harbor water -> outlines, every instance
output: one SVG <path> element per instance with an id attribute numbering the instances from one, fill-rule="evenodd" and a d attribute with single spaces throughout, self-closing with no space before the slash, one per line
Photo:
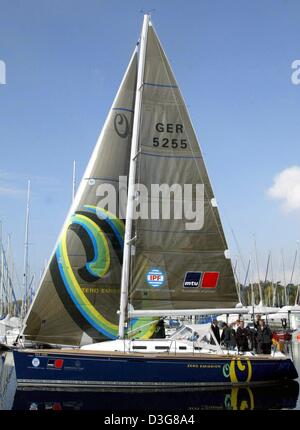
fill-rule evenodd
<path id="1" fill-rule="evenodd" d="M 300 410 L 300 403 L 299 388 L 300 378 L 296 381 L 290 381 L 285 383 L 256 386 L 247 386 L 227 388 L 216 387 L 210 388 L 206 387 L 189 390 L 174 390 L 158 391 L 136 390 L 114 390 L 102 389 L 92 390 L 23 388 L 17 389 L 12 352 L 2 352 L 0 363 L 0 410 L 111 410 L 113 405 L 113 410 L 138 410 L 142 411 L 157 410 L 177 411 L 216 410 L 274 410 L 278 409 L 293 410 Z M 299 375 L 300 373 L 300 343 L 295 341 L 289 345 L 289 353 L 293 359 Z"/>

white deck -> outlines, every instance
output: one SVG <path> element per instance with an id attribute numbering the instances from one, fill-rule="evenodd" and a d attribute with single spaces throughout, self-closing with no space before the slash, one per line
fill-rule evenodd
<path id="1" fill-rule="evenodd" d="M 124 340 L 114 340 L 82 346 L 79 350 L 99 352 L 137 353 L 146 354 L 146 353 L 153 354 L 158 354 L 175 353 L 191 355 L 225 355 L 249 357 L 249 358 L 258 357 L 287 358 L 284 354 L 278 351 L 273 352 L 271 355 L 259 355 L 249 351 L 239 355 L 237 350 L 229 351 L 213 345 L 200 343 L 202 347 L 196 342 L 185 340 L 159 339 L 147 340 Z"/>

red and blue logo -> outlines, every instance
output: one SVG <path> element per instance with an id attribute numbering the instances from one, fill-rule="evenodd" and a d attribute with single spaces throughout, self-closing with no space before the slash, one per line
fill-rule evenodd
<path id="1" fill-rule="evenodd" d="M 157 288 L 159 288 L 164 285 L 166 280 L 166 276 L 164 272 L 159 269 L 154 268 L 154 269 L 149 270 L 146 276 L 147 283 L 152 287 Z"/>
<path id="2" fill-rule="evenodd" d="M 217 288 L 220 273 L 218 272 L 186 272 L 184 280 L 184 285 L 183 283 L 184 288 L 197 288 L 199 287 L 205 289 L 212 289 Z"/>

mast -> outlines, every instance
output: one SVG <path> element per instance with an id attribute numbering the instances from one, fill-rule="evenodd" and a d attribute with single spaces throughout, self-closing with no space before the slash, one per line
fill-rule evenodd
<path id="1" fill-rule="evenodd" d="M 29 223 L 29 216 L 30 194 L 30 180 L 28 180 L 27 193 L 26 215 L 25 226 L 25 231 L 24 252 L 23 274 L 23 283 L 22 281 L 24 294 L 23 305 L 22 313 L 21 318 L 25 317 L 27 311 L 28 303 L 28 251 Z"/>
<path id="2" fill-rule="evenodd" d="M 257 248 L 256 243 L 256 239 L 254 234 L 254 245 L 255 257 L 257 269 L 258 280 L 259 290 L 260 299 L 259 306 L 263 306 L 263 296 L 261 283 L 260 278 L 260 274 L 258 260 Z"/>
<path id="3" fill-rule="evenodd" d="M 285 265 L 283 249 L 281 249 L 282 266 L 283 273 L 284 285 L 284 293 L 285 301 L 285 305 L 288 305 L 287 289 L 286 280 L 285 269 Z"/>
<path id="4" fill-rule="evenodd" d="M 298 249 L 296 249 L 294 258 L 292 270 L 289 284 L 288 285 L 289 290 L 288 291 L 288 298 L 290 295 L 290 291 L 293 280 L 295 269 L 296 264 L 297 260 Z"/>
<path id="5" fill-rule="evenodd" d="M 270 254 L 270 264 L 271 270 L 272 288 L 272 293 L 273 291 L 272 299 L 272 305 L 274 308 L 277 304 L 277 296 L 276 298 L 277 292 L 277 287 L 274 282 L 274 276 L 273 265 L 273 261 L 271 251 Z"/>
<path id="6" fill-rule="evenodd" d="M 268 255 L 266 271 L 264 285 L 265 288 L 267 288 L 267 280 L 269 271 L 270 259 L 271 255 L 271 251 L 269 251 Z M 268 303 L 271 307 L 270 300 L 270 293 L 268 296 Z"/>
<path id="7" fill-rule="evenodd" d="M 11 272 L 11 236 L 9 233 L 7 236 L 7 313 L 10 314 L 12 309 L 12 291 Z"/>
<path id="8" fill-rule="evenodd" d="M 1 269 L 0 290 L 0 315 L 1 317 L 4 313 L 4 304 L 3 299 L 4 293 L 3 295 L 4 279 L 4 257 L 3 253 L 2 234 L 2 220 L 0 223 L 0 244 L 1 262 Z"/>
<path id="9" fill-rule="evenodd" d="M 72 202 L 74 202 L 75 195 L 76 189 L 76 162 L 74 159 L 73 164 L 73 169 L 72 186 Z"/>
<path id="10" fill-rule="evenodd" d="M 253 308 L 253 313 L 254 311 L 255 301 L 255 297 L 253 281 L 254 277 L 253 272 L 253 266 L 251 256 L 250 258 L 250 276 L 250 280 L 249 278 L 251 289 L 251 305 Z"/>
<path id="11" fill-rule="evenodd" d="M 138 63 L 138 70 L 136 91 L 132 138 L 129 170 L 128 189 L 128 195 L 126 216 L 125 234 L 122 273 L 121 283 L 120 304 L 119 327 L 119 338 L 124 339 L 124 327 L 126 318 L 128 298 L 130 262 L 131 244 L 133 239 L 132 236 L 132 220 L 135 183 L 136 167 L 139 139 L 141 112 L 141 106 L 143 86 L 143 81 L 148 29 L 150 17 L 149 15 L 144 15 L 142 31 L 140 41 L 140 49 Z"/>
<path id="12" fill-rule="evenodd" d="M 298 279 L 298 285 L 296 295 L 295 297 L 295 301 L 294 305 L 297 305 L 298 301 L 299 293 L 300 283 L 300 279 Z M 300 242 L 298 239 L 297 242 L 297 247 L 299 262 L 300 263 L 300 257 L 299 259 L 300 253 L 300 247 L 299 249 Z M 299 266 L 299 276 L 300 274 L 300 265 Z"/>
<path id="13" fill-rule="evenodd" d="M 244 281 L 244 287 L 245 289 L 247 284 L 248 278 L 251 262 L 251 256 L 248 262 L 247 268 Z M 249 286 L 251 285 L 251 281 L 249 281 Z M 248 298 L 248 292 L 247 294 L 247 300 Z M 246 304 L 247 306 L 247 303 Z"/>

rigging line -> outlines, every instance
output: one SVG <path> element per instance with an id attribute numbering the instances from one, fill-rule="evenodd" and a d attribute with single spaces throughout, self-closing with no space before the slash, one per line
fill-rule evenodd
<path id="1" fill-rule="evenodd" d="M 244 281 L 244 285 L 246 288 L 246 286 L 248 279 L 249 272 L 251 264 L 251 255 L 250 258 L 249 258 L 246 272 Z"/>
<path id="2" fill-rule="evenodd" d="M 241 304 L 241 293 L 240 286 L 239 277 L 237 272 L 238 260 L 236 260 L 235 265 L 233 267 L 233 272 L 235 277 L 236 283 L 236 290 L 239 301 Z"/>
<path id="3" fill-rule="evenodd" d="M 269 251 L 268 255 L 267 264 L 265 277 L 265 281 L 264 281 L 266 284 L 268 275 L 270 262 L 271 251 Z"/>
<path id="4" fill-rule="evenodd" d="M 223 207 L 222 211 L 224 214 L 224 216 L 229 227 L 234 240 L 236 246 L 238 251 L 239 256 L 241 260 L 244 271 L 246 271 L 246 266 L 242 251 L 241 252 L 241 248 L 235 233 L 230 221 L 228 214 L 224 206 Z"/>
<path id="5" fill-rule="evenodd" d="M 218 209 L 215 214 L 215 212 L 210 199 L 208 198 L 208 194 L 204 186 L 204 191 L 208 200 L 210 201 L 209 206 L 215 222 L 217 228 L 221 237 L 222 242 L 225 250 L 229 248 L 228 247 L 224 233 L 220 227 L 221 224 L 217 218 Z M 201 154 L 203 154 L 192 123 L 185 101 L 182 95 L 174 74 L 173 72 L 173 77 L 175 82 L 177 86 L 177 90 L 183 102 L 183 105 L 187 113 L 187 116 L 191 126 L 191 128 L 196 138 L 197 143 Z M 153 27 L 152 27 L 154 33 L 156 37 L 156 42 L 165 72 L 171 84 L 171 79 L 170 79 L 162 53 L 163 52 L 166 58 L 167 58 L 162 46 L 160 42 L 158 45 L 159 39 Z M 183 118 L 181 111 L 177 102 L 177 98 L 175 94 L 174 88 L 171 89 L 178 112 L 181 119 L 182 123 L 184 123 Z M 189 146 L 194 158 L 196 157 L 194 151 L 190 142 L 190 134 L 186 129 L 186 133 L 188 137 L 188 142 Z M 204 162 L 203 163 L 204 170 L 214 198 L 214 195 L 209 177 Z M 198 163 L 194 160 L 199 176 L 203 184 L 205 183 L 202 176 Z M 171 71 L 172 71 L 171 67 L 169 64 Z"/>

